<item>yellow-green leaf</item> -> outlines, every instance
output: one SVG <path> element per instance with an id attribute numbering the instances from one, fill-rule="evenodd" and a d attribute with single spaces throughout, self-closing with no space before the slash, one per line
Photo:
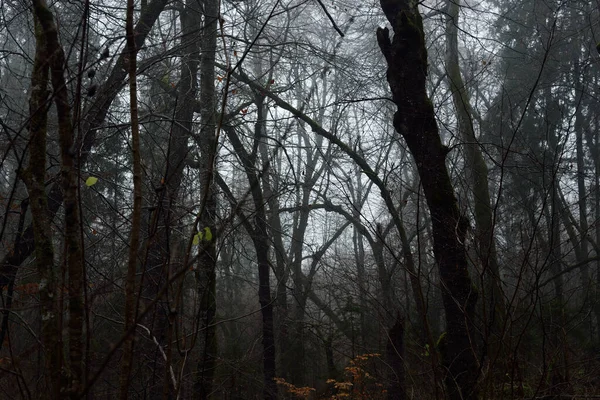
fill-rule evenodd
<path id="1" fill-rule="evenodd" d="M 205 240 L 209 242 L 212 240 L 212 233 L 209 227 L 205 227 L 204 230 L 205 235 Z"/>
<path id="2" fill-rule="evenodd" d="M 198 245 L 200 241 L 202 238 L 202 233 L 200 232 L 196 234 L 195 234 L 193 238 L 193 245 Z"/>
<path id="3" fill-rule="evenodd" d="M 89 187 L 93 186 L 94 185 L 98 182 L 98 178 L 93 176 L 89 176 L 86 180 L 85 184 Z"/>

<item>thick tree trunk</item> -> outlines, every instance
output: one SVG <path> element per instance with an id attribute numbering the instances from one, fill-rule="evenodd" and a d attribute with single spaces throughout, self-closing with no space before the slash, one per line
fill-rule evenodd
<path id="1" fill-rule="evenodd" d="M 402 400 L 406 399 L 404 355 L 404 326 L 402 317 L 398 314 L 395 322 L 388 332 L 388 340 L 386 350 L 386 360 L 391 371 L 391 375 L 389 379 L 391 383 L 388 388 L 388 400 Z"/>
<path id="2" fill-rule="evenodd" d="M 427 58 L 422 21 L 416 2 L 403 0 L 382 0 L 381 5 L 394 30 L 394 39 L 390 40 L 388 28 L 378 29 L 377 39 L 388 65 L 387 77 L 397 109 L 394 119 L 394 127 L 404 138 L 415 160 L 431 216 L 434 242 L 434 254 L 440 273 L 446 321 L 446 330 L 442 354 L 444 364 L 447 369 L 446 382 L 449 399 L 477 399 L 478 364 L 475 355 L 475 343 L 472 339 L 472 324 L 477 296 L 468 273 L 464 241 L 469 222 L 460 213 L 445 161 L 448 150 L 441 142 L 432 104 L 426 93 Z"/>
<path id="3" fill-rule="evenodd" d="M 59 41 L 57 28 L 52 13 L 44 0 L 34 0 L 34 11 L 43 30 L 45 37 L 52 85 L 54 92 L 54 100 L 57 112 L 59 140 L 61 151 L 61 184 L 63 193 L 65 224 L 66 261 L 68 276 L 68 298 L 69 320 L 68 325 L 69 341 L 69 364 L 67 390 L 70 397 L 74 399 L 79 397 L 83 381 L 83 347 L 82 343 L 84 306 L 83 297 L 83 278 L 84 264 L 80 231 L 79 209 L 77 195 L 77 175 L 75 163 L 73 130 L 70 105 L 67 90 L 67 83 L 65 77 L 65 54 Z"/>
<path id="4" fill-rule="evenodd" d="M 35 19 L 36 50 L 32 74 L 31 87 L 29 137 L 29 164 L 23 175 L 30 196 L 33 232 L 35 240 L 35 264 L 39 276 L 40 286 L 41 341 L 44 347 L 44 362 L 45 398 L 51 399 L 59 398 L 61 386 L 62 343 L 59 325 L 56 284 L 56 278 L 54 270 L 54 252 L 52 240 L 51 219 L 48 214 L 48 202 L 45 188 L 46 166 L 47 123 L 48 103 L 48 89 L 49 77 L 47 45 L 45 35 L 37 17 Z"/>

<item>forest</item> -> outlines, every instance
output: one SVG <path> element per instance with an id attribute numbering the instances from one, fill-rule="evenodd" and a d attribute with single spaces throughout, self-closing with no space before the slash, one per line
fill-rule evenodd
<path id="1" fill-rule="evenodd" d="M 399 400 L 600 399 L 600 2 L 577 0 L 0 0 L 0 399 L 382 399 Z"/>

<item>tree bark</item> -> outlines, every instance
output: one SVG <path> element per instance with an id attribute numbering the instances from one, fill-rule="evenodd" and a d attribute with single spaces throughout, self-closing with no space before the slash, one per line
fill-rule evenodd
<path id="1" fill-rule="evenodd" d="M 217 341 L 215 321 L 216 313 L 216 263 L 217 259 L 216 244 L 217 230 L 216 226 L 217 206 L 216 186 L 214 178 L 217 146 L 216 127 L 215 61 L 217 44 L 217 25 L 219 14 L 219 2 L 215 0 L 204 0 L 204 25 L 201 42 L 202 52 L 200 63 L 200 90 L 203 102 L 200 115 L 202 124 L 200 135 L 200 149 L 201 153 L 200 168 L 201 186 L 203 190 L 200 223 L 200 228 L 204 234 L 200 246 L 198 264 L 198 290 L 201 301 L 200 310 L 202 332 L 204 336 L 202 356 L 198 365 L 198 380 L 195 390 L 201 399 L 207 399 L 213 391 L 213 385 L 217 356 Z M 212 238 L 206 236 L 206 232 L 212 232 Z"/>
<path id="2" fill-rule="evenodd" d="M 74 139 L 70 107 L 65 76 L 65 54 L 59 41 L 57 28 L 53 15 L 44 0 L 34 0 L 34 11 L 46 37 L 47 53 L 50 65 L 50 73 L 58 119 L 59 142 L 61 150 L 61 183 L 63 194 L 65 221 L 66 260 L 68 276 L 68 297 L 69 319 L 68 327 L 69 339 L 69 364 L 67 390 L 68 395 L 74 399 L 78 398 L 83 385 L 83 346 L 82 342 L 84 313 L 83 289 L 84 264 L 80 231 L 79 209 L 77 195 L 77 175 L 75 161 Z"/>
<path id="3" fill-rule="evenodd" d="M 422 20 L 417 7 L 417 2 L 404 0 L 382 0 L 381 5 L 394 31 L 394 39 L 390 40 L 388 28 L 379 28 L 377 32 L 378 43 L 388 64 L 387 77 L 397 109 L 394 118 L 394 127 L 404 138 L 415 160 L 431 216 L 434 242 L 434 254 L 440 273 L 446 321 L 446 331 L 442 355 L 447 372 L 445 381 L 450 400 L 477 399 L 478 364 L 475 355 L 476 344 L 472 339 L 472 330 L 474 311 L 477 295 L 468 273 L 466 253 L 464 243 L 468 220 L 460 213 L 445 161 L 448 150 L 441 142 L 432 104 L 426 93 L 427 57 Z"/>
<path id="4" fill-rule="evenodd" d="M 41 323 L 41 340 L 44 347 L 44 366 L 45 394 L 44 398 L 53 399 L 60 397 L 61 383 L 62 343 L 59 325 L 56 283 L 56 278 L 54 270 L 54 250 L 52 240 L 51 219 L 48 214 L 48 202 L 45 187 L 46 169 L 47 125 L 49 72 L 46 36 L 37 16 L 34 14 L 36 48 L 31 83 L 29 138 L 29 164 L 23 175 L 30 196 L 33 232 L 35 240 L 35 262 L 40 284 L 39 288 Z"/>

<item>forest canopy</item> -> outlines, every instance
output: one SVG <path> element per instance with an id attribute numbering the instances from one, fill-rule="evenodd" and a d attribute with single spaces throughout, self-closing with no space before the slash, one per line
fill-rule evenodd
<path id="1" fill-rule="evenodd" d="M 590 398 L 600 396 L 600 12 L 596 2 L 561 0 L 416 1 L 412 0 L 166 0 L 0 1 L 0 398 L 241 399 L 453 399 Z"/>

